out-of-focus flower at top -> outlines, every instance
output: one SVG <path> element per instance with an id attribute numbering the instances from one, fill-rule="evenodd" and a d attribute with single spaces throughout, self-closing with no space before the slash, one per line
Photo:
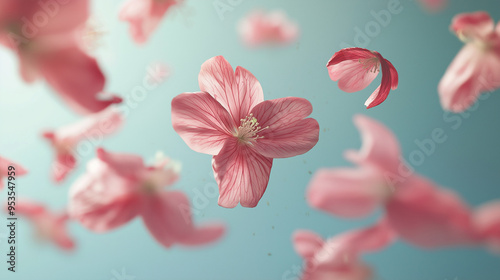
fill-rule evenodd
<path id="1" fill-rule="evenodd" d="M 316 172 L 309 185 L 307 196 L 309 204 L 316 208 L 338 216 L 350 218 L 363 217 L 373 212 L 377 207 L 381 206 L 385 208 L 387 220 L 391 226 L 401 238 L 411 243 L 422 247 L 433 248 L 447 246 L 465 245 L 476 244 L 483 241 L 477 233 L 470 210 L 457 195 L 448 190 L 439 187 L 432 182 L 412 172 L 401 160 L 401 154 L 398 141 L 390 131 L 380 123 L 365 116 L 355 116 L 355 123 L 360 131 L 363 139 L 363 146 L 360 151 L 347 151 L 345 155 L 347 159 L 356 164 L 356 168 L 345 168 L 323 169 Z"/>
<path id="2" fill-rule="evenodd" d="M 70 189 L 69 208 L 69 215 L 87 228 L 95 232 L 106 232 L 123 225 L 137 216 L 141 216 L 144 223 L 155 239 L 165 247 L 170 247 L 176 243 L 189 246 L 196 246 L 214 242 L 222 237 L 225 231 L 225 225 L 216 223 L 195 227 L 192 220 L 190 204 L 186 195 L 179 191 L 164 191 L 163 187 L 173 185 L 179 177 L 178 165 L 166 158 L 160 158 L 153 166 L 146 166 L 141 157 L 129 154 L 110 153 L 102 149 L 97 149 L 97 158 L 91 160 L 87 166 L 87 172 L 78 179 Z"/>
<path id="3" fill-rule="evenodd" d="M 51 212 L 42 205 L 38 203 L 22 198 L 16 203 L 14 211 L 16 215 L 23 216 L 31 222 L 35 229 L 35 234 L 36 238 L 52 242 L 60 248 L 64 250 L 72 250 L 75 246 L 73 239 L 69 234 L 66 228 L 66 224 L 69 218 L 66 212 L 56 213 Z"/>
<path id="4" fill-rule="evenodd" d="M 368 109 L 376 106 L 382 103 L 387 97 L 391 89 L 394 90 L 398 87 L 398 74 L 394 66 L 388 60 L 383 58 L 380 53 L 361 48 L 347 48 L 341 50 L 334 54 L 327 64 L 328 71 L 331 79 L 338 82 L 338 87 L 342 90 L 349 93 L 360 91 L 367 87 L 375 78 L 382 68 L 382 77 L 381 84 L 372 94 L 365 103 Z"/>
<path id="5" fill-rule="evenodd" d="M 105 99 L 100 98 L 99 94 L 104 90 L 105 78 L 95 59 L 87 55 L 82 49 L 80 45 L 81 40 L 77 39 L 78 30 L 84 26 L 89 14 L 89 0 L 49 1 L 41 1 L 29 0 L 25 1 L 11 0 L 2 0 L 0 4 L 0 43 L 11 49 L 18 55 L 21 75 L 24 80 L 31 83 L 41 76 L 49 83 L 68 105 L 78 112 L 84 114 L 101 111 L 112 104 L 121 102 L 121 98 L 115 96 Z"/>
<path id="6" fill-rule="evenodd" d="M 120 20 L 129 22 L 129 31 L 134 41 L 139 44 L 145 43 L 156 29 L 165 15 L 171 8 L 184 2 L 184 0 L 128 0 L 121 9 L 119 15 Z"/>
<path id="7" fill-rule="evenodd" d="M 79 121 L 70 125 L 62 127 L 54 131 L 47 131 L 43 133 L 43 137 L 49 140 L 55 151 L 55 160 L 52 166 L 52 179 L 58 183 L 62 182 L 69 173 L 75 168 L 79 151 L 78 144 L 82 141 L 87 140 L 87 145 L 100 145 L 103 140 L 103 137 L 116 132 L 122 126 L 124 119 L 122 115 L 114 108 L 110 107 L 104 111 L 90 115 Z"/>
<path id="8" fill-rule="evenodd" d="M 448 2 L 448 0 L 420 0 L 420 2 L 424 8 L 431 12 L 437 12 L 441 11 L 447 6 Z"/>
<path id="9" fill-rule="evenodd" d="M 288 45 L 296 41 L 299 35 L 299 29 L 297 24 L 288 19 L 287 14 L 283 11 L 275 11 L 267 13 L 265 11 L 257 10 L 252 12 L 244 18 L 241 21 L 238 26 L 238 30 L 242 40 L 245 44 L 251 47 L 266 45 L 266 46 L 281 45 Z"/>
<path id="10" fill-rule="evenodd" d="M 461 112 L 467 110 L 471 105 L 475 103 L 480 94 L 500 88 L 500 24 L 495 28 L 494 22 L 487 12 L 464 13 L 455 16 L 452 22 L 451 29 L 465 44 L 448 68 L 445 74 L 439 84 L 438 89 L 442 106 L 446 110 L 454 112 Z"/>
<path id="11" fill-rule="evenodd" d="M 12 176 L 15 178 L 19 177 L 17 176 L 22 176 L 28 173 L 28 172 L 25 168 L 20 165 L 5 158 L 1 157 L 0 158 L 0 190 L 2 189 L 4 184 L 3 181 L 4 178 L 9 178 L 7 177 Z M 12 166 L 14 168 L 9 168 Z"/>
<path id="12" fill-rule="evenodd" d="M 336 236 L 325 241 L 315 233 L 305 230 L 299 230 L 294 233 L 293 238 L 294 247 L 297 253 L 305 259 L 304 268 L 301 280 L 318 280 L 331 279 L 354 280 L 366 280 L 373 279 L 373 274 L 372 269 L 362 262 L 359 257 L 363 253 L 378 251 L 388 246 L 395 240 L 396 236 L 394 232 L 386 221 L 382 220 L 372 227 L 349 232 Z"/>
<path id="13" fill-rule="evenodd" d="M 199 77 L 199 85 L 202 92 L 180 94 L 172 100 L 172 119 L 173 127 L 190 148 L 198 152 L 214 155 L 212 165 L 220 193 L 218 204 L 231 209 L 240 203 L 244 207 L 255 207 L 265 192 L 269 180 L 273 158 L 285 158 L 304 154 L 316 145 L 319 135 L 319 124 L 315 119 L 307 118 L 312 112 L 312 105 L 306 99 L 293 97 L 282 98 L 264 101 L 263 90 L 257 79 L 246 69 L 238 66 L 235 71 L 221 55 L 208 60 L 202 65 Z"/>

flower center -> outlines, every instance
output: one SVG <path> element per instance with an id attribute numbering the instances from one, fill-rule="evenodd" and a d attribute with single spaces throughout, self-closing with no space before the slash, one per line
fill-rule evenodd
<path id="1" fill-rule="evenodd" d="M 238 138 L 239 141 L 246 144 L 250 144 L 258 139 L 264 138 L 264 136 L 259 136 L 259 133 L 269 128 L 269 126 L 262 128 L 256 118 L 255 118 L 251 112 L 246 118 L 240 120 L 242 124 L 238 128 L 234 136 Z"/>
<path id="2" fill-rule="evenodd" d="M 358 62 L 363 65 L 363 67 L 367 72 L 371 72 L 375 73 L 380 71 L 380 63 L 378 58 L 376 57 L 371 57 L 373 58 L 363 59 L 359 59 Z"/>

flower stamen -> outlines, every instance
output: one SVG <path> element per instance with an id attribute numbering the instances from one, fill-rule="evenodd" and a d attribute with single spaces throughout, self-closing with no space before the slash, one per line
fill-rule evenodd
<path id="1" fill-rule="evenodd" d="M 264 136 L 260 136 L 259 133 L 269 128 L 269 126 L 263 127 L 260 126 L 258 121 L 257 120 L 253 115 L 253 113 L 251 113 L 245 118 L 240 120 L 241 124 L 238 128 L 235 134 L 235 138 L 236 137 L 242 142 L 246 143 L 250 143 L 255 141 L 258 139 L 264 138 Z"/>

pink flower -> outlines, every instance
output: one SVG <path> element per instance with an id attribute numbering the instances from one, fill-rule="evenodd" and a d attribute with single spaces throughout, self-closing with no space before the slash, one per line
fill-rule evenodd
<path id="1" fill-rule="evenodd" d="M 284 11 L 276 11 L 267 13 L 263 11 L 258 10 L 251 13 L 242 19 L 238 27 L 238 30 L 244 43 L 252 47 L 264 45 L 287 45 L 294 42 L 299 37 L 299 29 L 296 23 L 293 22 L 288 19 Z"/>
<path id="2" fill-rule="evenodd" d="M 351 218 L 367 216 L 380 206 L 384 207 L 388 221 L 400 237 L 413 244 L 430 248 L 455 245 L 474 244 L 479 241 L 469 209 L 458 196 L 450 191 L 440 188 L 430 181 L 411 172 L 407 166 L 400 160 L 401 156 L 398 142 L 392 133 L 381 124 L 367 117 L 361 116 L 355 116 L 355 123 L 363 136 L 363 148 L 359 151 L 347 151 L 345 157 L 359 166 L 352 168 L 320 169 L 314 176 L 310 183 L 307 194 L 308 202 L 314 207 L 339 216 Z"/>
<path id="3" fill-rule="evenodd" d="M 312 232 L 304 230 L 296 231 L 293 236 L 293 241 L 296 252 L 305 259 L 303 275 L 300 279 L 304 280 L 343 279 L 348 280 L 368 280 L 373 278 L 373 271 L 359 259 L 360 255 L 369 252 L 377 251 L 383 249 L 394 241 L 396 236 L 387 222 L 383 220 L 371 227 L 365 229 L 352 231 L 336 236 L 325 241 L 319 236 Z"/>
<path id="4" fill-rule="evenodd" d="M 20 165 L 5 158 L 1 157 L 0 158 L 0 190 L 2 189 L 4 185 L 3 180 L 5 178 L 9 178 L 7 177 L 12 176 L 15 178 L 19 177 L 17 176 L 22 176 L 28 173 L 28 172 L 25 168 Z M 13 170 L 10 170 L 9 168 L 11 165 L 13 168 Z M 15 183 L 17 182 L 13 181 L 11 182 Z"/>
<path id="5" fill-rule="evenodd" d="M 172 100 L 172 119 L 173 127 L 190 148 L 198 152 L 213 155 L 213 165 L 214 174 L 220 190 L 219 205 L 225 207 L 232 208 L 240 203 L 245 207 L 255 207 L 264 193 L 269 179 L 273 158 L 286 158 L 306 153 L 318 142 L 319 126 L 316 120 L 307 117 L 312 113 L 312 106 L 306 99 L 290 97 L 264 101 L 261 85 L 251 73 L 242 67 L 237 67 L 235 72 L 227 61 L 221 55 L 210 59 L 203 64 L 199 76 L 199 84 L 202 92 L 180 94 Z"/>
<path id="6" fill-rule="evenodd" d="M 495 29 L 493 21 L 487 12 L 474 12 L 476 13 L 460 14 L 454 17 L 451 28 L 461 40 L 467 43 L 453 61 L 448 68 L 438 87 L 442 107 L 446 110 L 456 112 L 460 112 L 464 111 L 474 104 L 481 93 L 494 90 L 500 87 L 500 25 Z"/>
<path id="7" fill-rule="evenodd" d="M 104 90 L 105 78 L 95 59 L 87 55 L 79 46 L 79 41 L 76 36 L 77 32 L 87 19 L 89 14 L 89 5 L 88 0 L 71 0 L 63 4 L 56 1 L 31 1 L 5 0 L 0 5 L 0 43 L 13 50 L 19 57 L 21 75 L 24 80 L 31 83 L 41 76 L 49 83 L 68 105 L 78 112 L 83 114 L 101 111 L 112 104 L 121 102 L 120 98 L 115 95 L 105 100 L 98 95 Z"/>
<path id="8" fill-rule="evenodd" d="M 168 159 L 160 158 L 154 166 L 146 166 L 140 157 L 135 155 L 110 153 L 102 149 L 97 149 L 97 158 L 90 161 L 87 166 L 87 173 L 78 179 L 71 188 L 70 192 L 69 213 L 72 218 L 79 221 L 85 227 L 95 232 L 106 232 L 123 225 L 137 216 L 141 216 L 145 225 L 156 240 L 164 246 L 169 247 L 176 243 L 193 246 L 214 242 L 224 234 L 225 228 L 222 224 L 210 224 L 199 227 L 195 227 L 192 220 L 190 205 L 187 197 L 184 193 L 177 191 L 163 191 L 163 187 L 172 185 L 179 177 L 178 171 Z"/>
<path id="9" fill-rule="evenodd" d="M 54 213 L 50 212 L 43 206 L 37 203 L 24 199 L 20 199 L 15 208 L 14 212 L 18 215 L 26 217 L 34 226 L 36 230 L 36 237 L 40 239 L 50 241 L 62 249 L 67 250 L 72 250 L 75 246 L 73 239 L 68 233 L 66 227 L 66 223 L 68 220 L 68 215 L 65 213 Z"/>
<path id="10" fill-rule="evenodd" d="M 496 252 L 500 252 L 500 201 L 494 201 L 483 205 L 477 208 L 474 212 L 474 218 L 475 226 L 481 238 L 486 244 L 489 248 Z"/>
<path id="11" fill-rule="evenodd" d="M 130 33 L 134 41 L 139 44 L 145 43 L 158 26 L 165 15 L 171 8 L 182 3 L 184 0 L 128 0 L 121 9 L 119 16 L 121 21 L 127 21 L 130 25 Z"/>
<path id="12" fill-rule="evenodd" d="M 360 48 L 347 48 L 339 51 L 333 55 L 327 65 L 330 77 L 334 81 L 338 81 L 338 85 L 341 90 L 349 93 L 359 91 L 367 87 L 375 78 L 382 68 L 382 79 L 381 84 L 372 94 L 365 103 L 368 109 L 376 106 L 382 103 L 387 97 L 391 89 L 394 90 L 398 87 L 398 74 L 395 68 L 388 60 L 383 58 L 378 52 Z"/>
<path id="13" fill-rule="evenodd" d="M 420 0 L 420 2 L 428 11 L 433 12 L 438 12 L 442 10 L 447 6 L 448 2 L 448 0 Z"/>
<path id="14" fill-rule="evenodd" d="M 110 108 L 106 110 L 89 116 L 77 122 L 61 128 L 56 131 L 47 131 L 42 135 L 49 140 L 55 151 L 55 161 L 52 167 L 52 177 L 54 181 L 58 183 L 63 181 L 68 174 L 74 169 L 77 163 L 77 147 L 79 143 L 84 140 L 90 141 L 91 145 L 96 145 L 96 141 L 100 144 L 104 136 L 114 133 L 122 126 L 124 120 L 122 115 L 116 109 Z"/>

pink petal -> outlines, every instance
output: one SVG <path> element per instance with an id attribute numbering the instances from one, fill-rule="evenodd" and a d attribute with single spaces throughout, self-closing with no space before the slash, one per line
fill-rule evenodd
<path id="1" fill-rule="evenodd" d="M 177 243 L 185 245 L 201 245 L 214 242 L 222 237 L 225 230 L 224 226 L 217 224 L 210 225 L 199 228 L 195 228 L 192 221 L 190 206 L 189 202 L 185 194 L 176 191 L 174 192 L 166 192 L 159 194 L 145 197 L 145 202 L 143 203 L 142 216 L 145 224 L 155 239 L 164 246 L 168 248 Z"/>
<path id="2" fill-rule="evenodd" d="M 318 141 L 319 135 L 319 125 L 315 119 L 303 119 L 312 113 L 312 105 L 306 99 L 293 97 L 263 101 L 252 110 L 253 115 L 259 123 L 260 127 L 269 127 L 258 134 L 263 138 L 256 140 L 255 147 L 256 151 L 266 157 L 273 158 L 283 158 L 290 157 L 306 153 L 315 146 Z"/>
<path id="3" fill-rule="evenodd" d="M 474 104 L 481 93 L 488 91 L 492 91 L 500 87 L 500 72 L 497 70 L 500 66 L 500 54 L 496 54 L 492 52 L 484 52 L 473 44 L 467 44 L 455 58 L 448 68 L 440 83 L 438 88 L 440 96 L 441 103 L 444 109 L 456 112 L 460 112 L 464 111 Z"/>
<path id="4" fill-rule="evenodd" d="M 362 148 L 358 151 L 354 151 L 350 150 L 345 153 L 345 157 L 352 162 L 361 165 L 368 165 L 377 167 L 387 175 L 398 174 L 398 169 L 401 164 L 401 154 L 398 141 L 393 133 L 381 123 L 363 115 L 356 115 L 354 118 L 354 122 L 361 134 L 362 140 Z"/>
<path id="5" fill-rule="evenodd" d="M 440 189 L 431 182 L 424 178 L 416 176 L 412 176 L 405 181 L 405 183 L 398 188 L 398 193 L 387 203 L 386 208 L 387 216 L 391 225 L 402 239 L 418 246 L 429 248 L 472 244 L 478 241 L 474 230 L 469 209 L 460 199 L 457 195 L 447 190 Z"/>
<path id="6" fill-rule="evenodd" d="M 113 104 L 122 102 L 121 98 L 114 96 L 106 100 L 99 99 L 98 95 L 104 90 L 105 78 L 98 65 L 96 60 L 86 54 L 76 45 L 71 46 L 38 56 L 38 63 L 40 71 L 47 81 L 73 109 L 80 113 L 86 114 L 98 112 Z"/>
<path id="7" fill-rule="evenodd" d="M 492 249 L 500 253 L 500 201 L 494 201 L 481 206 L 474 211 L 474 224 L 479 235 L 484 242 Z"/>
<path id="8" fill-rule="evenodd" d="M 68 33 L 73 31 L 77 28 L 82 26 L 88 19 L 90 12 L 90 0 L 70 0 L 68 1 L 45 1 L 44 6 L 41 5 L 39 1 L 32 1 L 35 9 L 31 10 L 35 13 L 26 17 L 32 19 L 36 17 L 36 13 L 44 13 L 50 17 L 46 24 L 38 28 L 38 37 L 60 33 Z"/>
<path id="9" fill-rule="evenodd" d="M 313 232 L 305 230 L 297 230 L 293 235 L 294 250 L 301 256 L 306 259 L 313 257 L 316 253 L 318 251 L 322 248 L 324 241 L 320 236 Z"/>
<path id="10" fill-rule="evenodd" d="M 91 230 L 97 232 L 105 232 L 118 227 L 128 222 L 140 213 L 141 200 L 136 192 L 136 182 L 125 178 L 118 175 L 105 163 L 96 158 L 88 162 L 87 173 L 78 178 L 71 187 L 69 194 L 68 212 L 72 219 L 79 221 L 82 225 Z"/>
<path id="11" fill-rule="evenodd" d="M 339 87 L 342 91 L 351 93 L 359 91 L 365 88 L 375 79 L 378 74 L 378 71 L 374 71 L 371 69 L 367 69 L 367 67 L 360 62 L 356 60 L 346 60 L 334 65 L 329 66 L 328 69 L 330 77 L 333 81 L 339 81 L 338 84 Z"/>
<path id="12" fill-rule="evenodd" d="M 219 153 L 224 143 L 225 139 L 232 136 L 236 129 L 228 112 L 211 96 L 208 93 L 202 92 L 200 93 L 184 93 L 177 96 L 172 100 L 172 122 L 174 129 L 181 137 L 191 149 L 201 153 L 205 153 L 215 155 Z"/>
<path id="13" fill-rule="evenodd" d="M 59 183 L 63 181 L 72 170 L 76 167 L 76 162 L 77 164 L 76 158 L 71 154 L 64 153 L 60 153 L 56 155 L 56 158 L 53 164 L 51 169 L 52 171 L 52 178 L 54 182 Z"/>
<path id="14" fill-rule="evenodd" d="M 252 12 L 240 21 L 238 28 L 241 37 L 244 43 L 251 47 L 263 45 L 272 45 L 276 44 L 283 45 L 289 44 L 296 40 L 299 34 L 298 25 L 288 19 L 286 14 L 282 11 L 276 11 L 268 13 L 257 10 Z"/>
<path id="15" fill-rule="evenodd" d="M 349 266 L 331 269 L 315 269 L 310 271 L 306 270 L 301 280 L 328 280 L 332 279 L 347 280 L 368 280 L 375 279 L 371 268 L 366 265 L 362 263 L 356 263 Z"/>
<path id="16" fill-rule="evenodd" d="M 18 176 L 22 176 L 27 174 L 28 172 L 25 168 L 17 163 L 5 158 L 1 157 L 0 158 L 0 178 L 3 177 L 9 177 L 8 173 L 14 171 L 17 177 Z M 14 170 L 9 171 L 9 166 L 13 166 Z"/>
<path id="17" fill-rule="evenodd" d="M 111 169 L 118 174 L 118 175 L 133 181 L 138 180 L 142 171 L 146 168 L 144 164 L 143 159 L 139 156 L 134 155 L 130 154 L 114 153 L 108 152 L 102 148 L 98 148 L 96 152 L 99 159 L 103 162 L 107 164 L 107 167 Z"/>
<path id="18" fill-rule="evenodd" d="M 380 57 L 382 72 L 382 79 L 381 84 L 370 96 L 365 103 L 365 106 L 367 106 L 367 109 L 380 105 L 386 99 L 390 92 L 391 88 L 397 88 L 397 80 L 395 83 L 392 81 L 392 77 L 394 74 L 394 72 L 397 77 L 397 73 L 395 69 L 391 64 L 389 65 L 386 60 L 379 55 Z"/>
<path id="19" fill-rule="evenodd" d="M 431 12 L 438 12 L 442 10 L 447 6 L 448 2 L 448 0 L 420 0 L 420 1 L 425 8 Z"/>
<path id="20" fill-rule="evenodd" d="M 308 187 L 307 194 L 308 203 L 313 207 L 327 212 L 331 214 L 347 218 L 356 218 L 365 216 L 373 212 L 391 193 L 390 187 L 384 184 L 384 179 L 380 177 L 377 171 L 370 168 L 360 168 L 356 169 L 322 169 L 315 173 Z"/>
<path id="21" fill-rule="evenodd" d="M 362 59 L 376 58 L 376 55 L 370 51 L 366 49 L 360 48 L 345 48 L 335 53 L 332 57 L 327 64 L 327 68 L 329 68 L 344 61 L 352 60 L 356 61 Z"/>
<path id="22" fill-rule="evenodd" d="M 452 19 L 451 29 L 460 36 L 464 36 L 468 38 L 481 39 L 485 38 L 489 34 L 494 31 L 494 22 L 490 16 L 487 12 L 480 11 L 480 12 L 458 14 Z"/>
<path id="23" fill-rule="evenodd" d="M 218 204 L 223 207 L 229 208 L 233 208 L 240 202 L 243 207 L 255 207 L 265 192 L 269 179 L 273 159 L 264 157 L 256 152 L 251 146 L 239 143 L 236 138 L 228 138 L 219 154 L 213 157 L 213 167 L 215 178 L 219 186 L 220 194 Z"/>
<path id="24" fill-rule="evenodd" d="M 230 114 L 234 121 L 234 125 L 239 126 L 240 120 L 245 118 L 253 107 L 264 100 L 262 88 L 260 84 L 254 76 L 248 71 L 241 67 L 236 67 L 236 74 L 229 63 L 221 55 L 208 60 L 201 66 L 201 70 L 199 74 L 199 86 L 202 91 L 207 92 L 225 108 Z"/>

